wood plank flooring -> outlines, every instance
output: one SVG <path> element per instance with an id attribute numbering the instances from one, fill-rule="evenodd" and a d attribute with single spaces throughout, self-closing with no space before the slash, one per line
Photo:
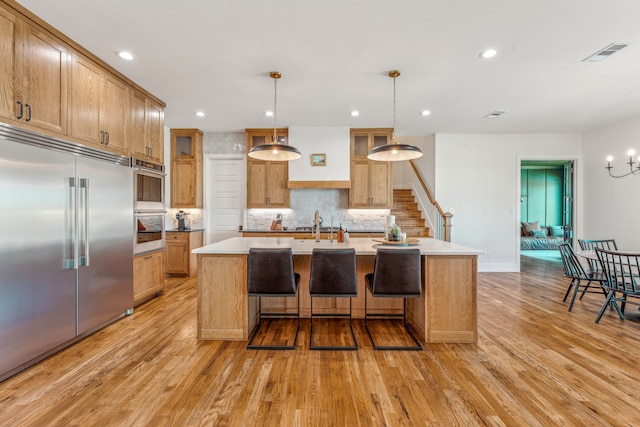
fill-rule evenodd
<path id="1" fill-rule="evenodd" d="M 570 314 L 562 300 L 567 285 L 559 263 L 523 258 L 523 273 L 479 273 L 478 287 L 479 339 L 477 344 L 429 344 L 422 352 L 373 351 L 361 320 L 354 322 L 359 351 L 309 351 L 308 320 L 303 320 L 295 351 L 247 351 L 244 342 L 205 342 L 196 340 L 195 280 L 172 279 L 166 294 L 139 307 L 131 315 L 0 384 L 0 424 L 14 426 L 204 426 L 411 426 L 420 425 L 443 426 L 627 426 L 640 424 L 640 323 L 619 320 L 614 312 L 607 311 L 599 325 L 593 323 L 603 297 L 593 293 L 576 302 Z"/>

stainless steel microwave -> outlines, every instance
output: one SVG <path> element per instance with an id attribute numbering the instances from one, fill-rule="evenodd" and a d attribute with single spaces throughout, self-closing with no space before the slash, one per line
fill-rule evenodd
<path id="1" fill-rule="evenodd" d="M 165 201 L 164 197 L 165 189 L 165 179 L 164 166 L 152 164 L 138 159 L 134 159 L 134 209 L 137 211 L 150 210 L 157 211 L 165 209 Z"/>

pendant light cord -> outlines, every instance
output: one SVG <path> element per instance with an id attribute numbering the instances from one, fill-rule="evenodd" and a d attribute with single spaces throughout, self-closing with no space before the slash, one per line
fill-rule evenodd
<path id="1" fill-rule="evenodd" d="M 276 143 L 278 142 L 277 133 L 277 84 L 278 78 L 274 77 L 274 127 L 272 143 Z"/>
<path id="2" fill-rule="evenodd" d="M 393 125 L 392 142 L 396 142 L 395 130 L 396 126 L 396 76 L 394 76 L 393 79 Z"/>

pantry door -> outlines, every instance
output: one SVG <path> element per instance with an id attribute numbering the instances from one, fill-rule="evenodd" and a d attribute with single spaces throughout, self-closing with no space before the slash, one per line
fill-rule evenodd
<path id="1" fill-rule="evenodd" d="M 245 170 L 245 158 L 241 155 L 208 155 L 205 159 L 204 189 L 205 193 L 205 244 L 209 244 L 232 237 L 241 236 L 240 229 L 244 221 L 246 177 Z"/>

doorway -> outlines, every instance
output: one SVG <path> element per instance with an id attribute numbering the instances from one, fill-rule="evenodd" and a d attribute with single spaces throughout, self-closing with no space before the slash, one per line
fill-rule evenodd
<path id="1" fill-rule="evenodd" d="M 521 226 L 520 241 L 520 255 L 525 256 L 560 261 L 560 256 L 557 248 L 559 244 L 565 242 L 573 245 L 574 215 L 574 204 L 575 164 L 574 160 L 521 160 L 520 169 L 520 218 Z M 535 228 L 539 224 L 539 231 L 529 231 L 528 228 Z"/>
<path id="2" fill-rule="evenodd" d="M 229 238 L 240 236 L 240 227 L 244 221 L 244 213 L 246 202 L 245 190 L 246 186 L 245 160 L 243 155 L 209 155 L 205 157 L 204 180 L 205 204 L 205 245 Z"/>

